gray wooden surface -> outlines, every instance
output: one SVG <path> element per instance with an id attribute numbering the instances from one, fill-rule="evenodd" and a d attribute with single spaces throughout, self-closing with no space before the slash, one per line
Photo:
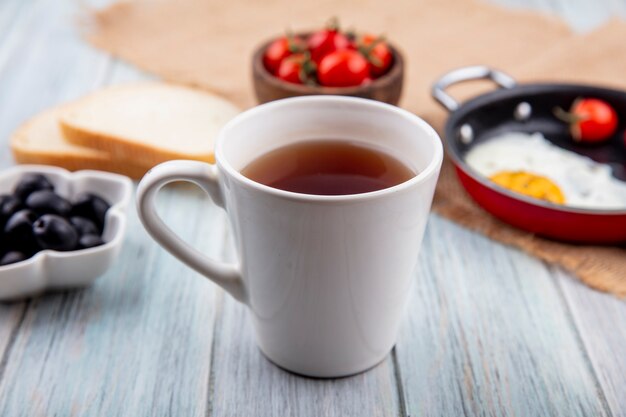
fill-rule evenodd
<path id="1" fill-rule="evenodd" d="M 354 377 L 329 381 L 305 379 L 285 372 L 268 363 L 256 349 L 245 309 L 213 285 L 177 262 L 149 239 L 132 212 L 125 251 L 115 267 L 88 289 L 46 295 L 26 302 L 0 305 L 0 416 L 573 416 L 626 416 L 626 303 L 584 287 L 563 272 L 433 215 L 425 237 L 410 308 L 394 352 L 378 368 Z M 147 77 L 80 42 L 72 22 L 85 3 L 71 0 L 0 0 L 0 141 L 4 143 L 18 123 L 50 105 L 75 98 L 102 85 Z M 213 256 L 234 257 L 223 213 L 210 204 L 205 196 L 190 188 L 166 190 L 160 201 L 161 213 L 180 234 Z M 564 16 L 574 27 L 584 31 L 613 15 L 626 16 L 626 0 L 497 0 L 501 4 L 545 10 Z M 0 168 L 13 164 L 5 144 L 0 149 Z M 88 2 L 97 5 L 107 0 Z"/>

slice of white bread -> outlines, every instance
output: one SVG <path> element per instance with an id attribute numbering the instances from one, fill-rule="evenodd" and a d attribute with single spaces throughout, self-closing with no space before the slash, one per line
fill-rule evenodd
<path id="1" fill-rule="evenodd" d="M 210 162 L 214 162 L 214 142 L 219 131 L 225 123 L 239 113 L 239 109 L 229 102 L 216 96 L 189 88 L 158 82 L 143 82 L 126 85 L 115 86 L 99 91 L 80 100 L 60 116 L 61 128 L 66 139 L 74 144 L 108 152 L 117 159 L 136 161 L 139 165 L 154 165 L 172 159 L 190 159 Z"/>
<path id="2" fill-rule="evenodd" d="M 24 164 L 34 164 L 55 165 L 72 171 L 86 169 L 102 170 L 119 173 L 137 179 L 142 177 L 150 167 L 137 164 L 133 162 L 113 160 L 109 154 L 105 152 L 78 146 L 68 143 L 62 136 L 59 124 L 59 117 L 70 109 L 74 104 L 65 104 L 47 110 L 37 115 L 23 124 L 14 132 L 10 142 L 12 151 L 16 162 Z"/>

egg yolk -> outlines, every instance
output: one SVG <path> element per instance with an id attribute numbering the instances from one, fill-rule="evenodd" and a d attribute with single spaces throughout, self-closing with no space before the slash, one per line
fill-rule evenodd
<path id="1" fill-rule="evenodd" d="M 543 176 L 538 175 L 523 171 L 501 171 L 490 176 L 489 179 L 495 183 L 514 192 L 538 199 L 557 204 L 565 204 L 565 197 L 563 193 L 557 185 L 549 179 Z"/>

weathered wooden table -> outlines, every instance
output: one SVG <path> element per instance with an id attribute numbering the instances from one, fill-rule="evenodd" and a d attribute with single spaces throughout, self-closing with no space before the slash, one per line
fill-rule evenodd
<path id="1" fill-rule="evenodd" d="M 254 344 L 250 325 L 242 306 L 177 261 L 148 238 L 132 209 L 124 254 L 113 269 L 88 289 L 43 296 L 26 302 L 0 305 L 0 416 L 398 416 L 626 416 L 626 303 L 586 288 L 561 271 L 433 215 L 426 234 L 409 313 L 394 352 L 375 369 L 354 377 L 331 381 L 304 379 L 280 370 L 264 359 Z M 12 130 L 29 116 L 49 106 L 79 96 L 99 86 L 146 76 L 81 42 L 71 22 L 83 2 L 68 0 L 0 0 L 0 168 L 13 164 L 6 143 Z M 188 188 L 167 190 L 161 201 L 162 215 L 189 240 L 213 256 L 234 257 L 224 215 L 199 193 Z M 559 13 L 578 28 L 588 28 L 615 14 L 626 16 L 625 0 L 498 0 L 515 7 L 527 6 Z"/>

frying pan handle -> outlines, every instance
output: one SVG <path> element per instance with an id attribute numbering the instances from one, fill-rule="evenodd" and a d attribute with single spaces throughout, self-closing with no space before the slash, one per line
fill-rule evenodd
<path id="1" fill-rule="evenodd" d="M 492 81 L 502 88 L 511 88 L 516 85 L 516 81 L 510 76 L 500 71 L 492 69 L 486 66 L 468 66 L 452 70 L 444 75 L 437 81 L 433 84 L 431 92 L 432 96 L 436 100 L 445 108 L 450 112 L 457 110 L 460 105 L 456 100 L 444 91 L 450 86 L 461 82 L 485 79 Z"/>

